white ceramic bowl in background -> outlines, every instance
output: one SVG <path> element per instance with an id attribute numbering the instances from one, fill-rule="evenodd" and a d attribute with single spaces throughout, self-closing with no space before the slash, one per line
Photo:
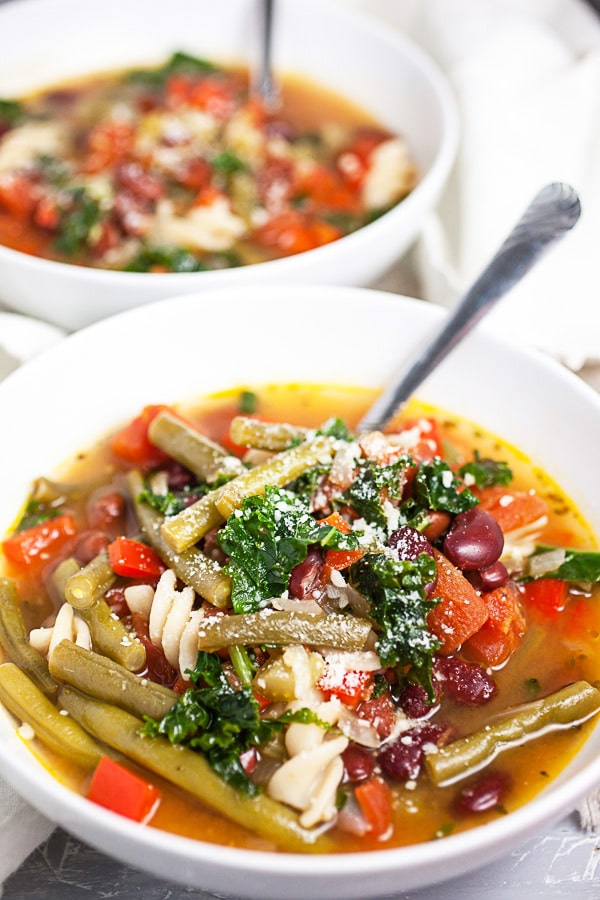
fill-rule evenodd
<path id="1" fill-rule="evenodd" d="M 377 221 L 336 242 L 296 256 L 240 268 L 208 272 L 171 274 L 124 273 L 79 267 L 43 260 L 0 246 L 0 299 L 18 311 L 36 316 L 72 330 L 109 315 L 163 297 L 234 284 L 294 281 L 361 285 L 370 284 L 398 259 L 418 234 L 425 217 L 434 208 L 454 161 L 458 129 L 454 102 L 445 79 L 425 54 L 386 25 L 325 0 L 279 0 L 275 22 L 274 63 L 277 70 L 299 73 L 355 101 L 392 130 L 405 133 L 421 174 L 420 183 L 408 198 Z M 162 62 L 175 48 L 226 62 L 252 63 L 257 47 L 258 0 L 227 0 L 226 4 L 203 0 L 22 0 L 0 6 L 0 97 L 17 96 L 71 77 L 108 69 Z"/>
<path id="2" fill-rule="evenodd" d="M 446 314 L 438 308 L 394 295 L 354 288 L 303 286 L 254 286 L 180 297 L 127 312 L 74 334 L 21 368 L 0 385 L 0 418 L 12 435 L 4 445 L 0 481 L 0 534 L 5 533 L 27 493 L 30 482 L 149 404 L 191 401 L 205 393 L 238 385 L 301 381 L 379 386 Z M 0 715 L 0 772 L 41 811 L 85 841 L 130 864 L 170 880 L 239 897 L 272 900 L 300 898 L 360 900 L 404 891 L 458 876 L 512 850 L 574 808 L 584 794 L 600 784 L 600 728 L 596 730 L 566 771 L 527 806 L 483 827 L 410 848 L 337 856 L 275 854 L 238 850 L 178 837 L 134 824 L 100 808 L 61 786 L 36 762 L 16 736 L 7 718 Z M 421 398 L 482 425 L 519 447 L 556 478 L 600 535 L 600 470 L 597 464 L 597 437 L 600 418 L 600 397 L 574 375 L 540 354 L 501 342 L 481 328 L 444 362 L 421 389 Z M 559 439 L 564 422 L 568 422 L 569 441 Z"/>

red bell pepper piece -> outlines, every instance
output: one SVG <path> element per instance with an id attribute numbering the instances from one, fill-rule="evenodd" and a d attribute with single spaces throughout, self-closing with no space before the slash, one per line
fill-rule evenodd
<path id="1" fill-rule="evenodd" d="M 154 550 L 141 542 L 124 537 L 117 537 L 108 547 L 109 562 L 115 574 L 130 578 L 145 580 L 158 578 L 165 569 L 165 565 Z"/>
<path id="2" fill-rule="evenodd" d="M 355 550 L 341 550 L 329 549 L 326 551 L 324 564 L 332 569 L 343 570 L 359 560 L 364 554 L 364 550 L 358 548 Z M 350 534 L 351 528 L 347 521 L 341 516 L 339 512 L 335 512 L 324 518 L 318 521 L 320 525 L 326 525 L 334 527 L 343 534 Z"/>
<path id="3" fill-rule="evenodd" d="M 69 512 L 54 518 L 48 519 L 20 532 L 15 533 L 3 541 L 2 546 L 5 556 L 13 566 L 30 573 L 36 573 L 63 549 L 75 535 L 77 531 L 75 520 Z"/>
<path id="4" fill-rule="evenodd" d="M 114 454 L 124 461 L 132 465 L 146 470 L 156 467 L 168 459 L 168 455 L 151 443 L 148 437 L 148 429 L 154 418 L 162 411 L 174 412 L 166 405 L 150 405 L 143 408 L 141 413 L 114 435 L 111 441 L 111 448 Z"/>
<path id="5" fill-rule="evenodd" d="M 368 699 L 372 691 L 374 680 L 373 673 L 360 670 L 352 670 L 339 673 L 332 667 L 328 666 L 316 685 L 328 698 L 335 697 L 350 708 L 356 708 L 361 701 Z"/>
<path id="6" fill-rule="evenodd" d="M 526 583 L 522 587 L 523 597 L 528 609 L 532 609 L 546 617 L 553 619 L 564 610 L 567 600 L 567 582 L 557 579 L 543 578 Z"/>
<path id="7" fill-rule="evenodd" d="M 115 762 L 107 756 L 103 756 L 97 766 L 91 780 L 87 795 L 88 799 L 118 814 L 138 822 L 146 822 L 155 810 L 160 800 L 160 792 L 155 786 L 136 775 L 123 766 Z"/>
<path id="8" fill-rule="evenodd" d="M 355 796 L 361 810 L 369 826 L 369 831 L 372 836 L 379 838 L 385 838 L 390 835 L 392 828 L 392 801 L 390 789 L 381 777 L 376 776 L 355 786 Z"/>

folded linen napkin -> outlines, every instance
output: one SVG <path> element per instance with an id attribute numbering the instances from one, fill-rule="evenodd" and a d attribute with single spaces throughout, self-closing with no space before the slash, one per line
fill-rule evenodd
<path id="1" fill-rule="evenodd" d="M 342 0 L 390 22 L 424 47 L 447 73 L 457 97 L 461 119 L 461 142 L 454 174 L 442 203 L 425 227 L 416 254 L 422 297 L 449 307 L 486 264 L 538 189 L 551 180 L 572 183 L 581 196 L 583 213 L 575 230 L 491 313 L 487 323 L 499 333 L 548 351 L 576 370 L 590 360 L 600 360 L 600 304 L 598 300 L 597 236 L 600 231 L 600 15 L 581 0 L 446 0 Z"/>

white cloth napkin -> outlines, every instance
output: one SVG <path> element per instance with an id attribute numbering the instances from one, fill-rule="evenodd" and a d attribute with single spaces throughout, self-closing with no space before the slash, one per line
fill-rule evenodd
<path id="1" fill-rule="evenodd" d="M 547 181 L 568 180 L 580 193 L 584 213 L 576 228 L 489 317 L 499 332 L 549 351 L 574 368 L 600 358 L 600 271 L 600 18 L 580 0 L 377 0 L 338 0 L 382 18 L 421 44 L 440 64 L 450 78 L 458 100 L 462 123 L 461 145 L 453 178 L 436 215 L 431 217 L 418 244 L 416 257 L 423 298 L 449 306 L 495 251 L 532 196 Z M 52 824 L 31 809 L 0 778 L 0 882 L 5 879 L 52 830 Z M 0 319 L 0 341 L 12 357 L 23 359 L 40 346 L 19 332 L 22 322 Z M 5 357 L 3 375 L 13 362 Z"/>
<path id="2" fill-rule="evenodd" d="M 450 79 L 458 101 L 462 134 L 455 172 L 439 210 L 424 229 L 416 257 L 422 297 L 449 306 L 486 264 L 538 189 L 550 181 L 567 181 L 580 193 L 584 213 L 576 227 L 491 314 L 486 323 L 500 334 L 544 349 L 575 369 L 600 358 L 600 270 L 598 264 L 600 224 L 600 16 L 581 0 L 431 0 L 341 0 L 380 17 L 417 41 L 436 59 Z"/>

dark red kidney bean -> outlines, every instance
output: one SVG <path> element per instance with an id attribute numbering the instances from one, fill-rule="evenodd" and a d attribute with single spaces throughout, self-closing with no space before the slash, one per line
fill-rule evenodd
<path id="1" fill-rule="evenodd" d="M 442 680 L 442 687 L 444 696 L 454 702 L 465 705 L 476 706 L 483 705 L 492 699 L 497 691 L 497 685 L 491 676 L 478 664 L 465 661 L 455 656 L 437 657 L 434 666 L 435 674 Z"/>
<path id="2" fill-rule="evenodd" d="M 424 687 L 418 684 L 410 684 L 405 686 L 402 690 L 399 697 L 399 703 L 402 710 L 408 717 L 417 719 L 422 718 L 430 713 L 433 708 L 438 704 L 441 691 L 439 683 L 434 677 L 433 684 L 435 699 L 431 702 Z"/>
<path id="3" fill-rule="evenodd" d="M 461 790 L 453 804 L 455 812 L 460 815 L 479 814 L 492 810 L 499 806 L 510 788 L 511 780 L 507 773 L 488 772 Z"/>
<path id="4" fill-rule="evenodd" d="M 369 778 L 373 772 L 375 765 L 375 759 L 372 753 L 360 746 L 354 743 L 350 743 L 342 755 L 346 779 L 351 782 L 358 782 Z"/>
<path id="5" fill-rule="evenodd" d="M 502 562 L 498 560 L 490 566 L 475 572 L 469 573 L 469 579 L 475 588 L 483 592 L 487 592 L 503 586 L 510 580 L 508 571 Z"/>
<path id="6" fill-rule="evenodd" d="M 488 567 L 498 560 L 502 552 L 504 541 L 502 530 L 496 521 L 488 512 L 477 507 L 474 507 L 456 516 L 444 540 L 443 549 L 446 556 L 454 565 L 463 570 L 468 571 L 480 570 Z"/>
<path id="7" fill-rule="evenodd" d="M 424 553 L 433 558 L 434 554 L 432 546 L 427 537 L 416 529 L 406 525 L 400 527 L 391 534 L 388 542 L 390 547 L 395 550 L 400 560 L 416 560 L 419 555 Z M 435 588 L 437 581 L 437 577 L 425 586 L 425 591 L 428 596 L 432 594 Z"/>
<path id="8" fill-rule="evenodd" d="M 429 722 L 423 725 L 405 732 L 393 742 L 384 746 L 378 756 L 378 762 L 385 775 L 393 781 L 406 781 L 418 779 L 425 754 L 425 746 L 429 744 L 438 745 L 440 741 L 447 731 L 445 727 L 436 723 Z"/>
<path id="9" fill-rule="evenodd" d="M 307 556 L 303 562 L 294 567 L 291 573 L 288 588 L 290 595 L 295 598 L 300 599 L 304 599 L 315 590 L 320 581 L 321 574 L 324 564 L 324 557 L 322 551 L 317 548 L 311 548 Z"/>
<path id="10" fill-rule="evenodd" d="M 153 644 L 149 635 L 148 623 L 141 614 L 133 613 L 132 618 L 132 626 L 138 638 L 143 644 L 146 650 L 146 670 L 143 674 L 151 681 L 170 687 L 175 683 L 178 673 L 170 664 L 166 658 L 162 649 Z"/>
<path id="11" fill-rule="evenodd" d="M 164 194 L 164 186 L 160 178 L 146 171 L 139 163 L 130 161 L 122 164 L 116 169 L 115 178 L 118 186 L 132 193 L 136 198 L 153 201 L 158 199 Z"/>
<path id="12" fill-rule="evenodd" d="M 112 588 L 107 591 L 104 598 L 110 607 L 111 611 L 121 619 L 125 618 L 130 615 L 130 611 L 124 595 L 125 586 L 119 586 L 121 587 Z"/>
<path id="13" fill-rule="evenodd" d="M 124 496 L 117 491 L 109 491 L 94 497 L 89 505 L 87 516 L 90 527 L 94 529 L 108 529 L 120 522 L 125 513 L 126 503 Z"/>
<path id="14" fill-rule="evenodd" d="M 79 535 L 75 548 L 74 554 L 82 565 L 86 565 L 102 551 L 106 549 L 111 541 L 109 536 L 105 532 L 97 530 L 83 532 L 80 536 Z"/>
<path id="15" fill-rule="evenodd" d="M 375 729 L 382 740 L 386 738 L 391 734 L 396 722 L 397 710 L 389 694 L 383 694 L 382 696 L 363 701 L 358 705 L 356 711 L 358 716 L 371 724 Z"/>
<path id="16" fill-rule="evenodd" d="M 192 472 L 184 466 L 174 460 L 167 460 L 162 468 L 166 473 L 169 490 L 174 491 L 179 491 L 186 487 L 195 483 L 196 479 Z"/>

